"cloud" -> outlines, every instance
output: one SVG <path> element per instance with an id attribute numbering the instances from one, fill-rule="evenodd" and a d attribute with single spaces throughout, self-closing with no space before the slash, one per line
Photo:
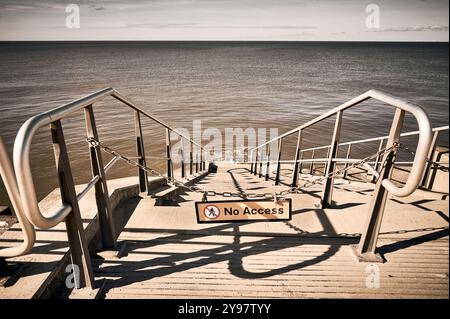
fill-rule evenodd
<path id="1" fill-rule="evenodd" d="M 402 27 L 382 28 L 383 29 L 370 30 L 373 32 L 420 32 L 445 31 L 449 31 L 449 26 L 431 25 L 427 26 L 416 26 Z"/>
<path id="2" fill-rule="evenodd" d="M 103 6 L 95 4 L 91 4 L 90 3 L 89 8 L 94 10 L 97 11 L 105 10 L 107 9 Z"/>
<path id="3" fill-rule="evenodd" d="M 292 25 L 204 25 L 193 23 L 169 23 L 165 24 L 145 23 L 132 23 L 127 25 L 127 27 L 146 28 L 153 29 L 176 28 L 181 28 L 204 29 L 279 29 L 304 30 L 308 30 L 317 29 L 317 26 L 312 26 L 304 25 L 306 26 Z"/>

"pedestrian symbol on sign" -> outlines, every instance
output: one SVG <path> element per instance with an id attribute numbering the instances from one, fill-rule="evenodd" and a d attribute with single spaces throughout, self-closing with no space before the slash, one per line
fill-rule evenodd
<path id="1" fill-rule="evenodd" d="M 220 212 L 220 211 L 216 206 L 212 205 L 209 205 L 205 207 L 204 212 L 205 217 L 206 217 L 209 219 L 215 219 L 219 216 Z"/>

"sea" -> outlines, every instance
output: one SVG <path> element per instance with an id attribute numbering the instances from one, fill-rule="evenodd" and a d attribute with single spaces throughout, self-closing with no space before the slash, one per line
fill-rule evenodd
<path id="1" fill-rule="evenodd" d="M 192 133 L 194 121 L 201 121 L 201 129 L 225 134 L 226 129 L 248 128 L 267 133 L 265 138 L 269 138 L 269 131 L 284 133 L 371 89 L 376 89 L 407 100 L 422 107 L 428 114 L 433 127 L 449 125 L 449 58 L 448 43 L 323 42 L 0 42 L 0 133 L 11 158 L 16 134 L 24 122 L 31 117 L 107 87 L 113 87 L 145 111 L 176 128 L 183 128 Z M 93 106 L 100 138 L 103 143 L 131 156 L 135 156 L 134 115 L 132 110 L 109 97 Z M 374 100 L 370 100 L 344 112 L 341 142 L 387 135 L 394 113 L 394 108 Z M 89 156 L 83 112 L 78 112 L 62 121 L 72 169 L 76 184 L 86 183 L 91 177 Z M 57 184 L 50 130 L 43 127 L 33 139 L 31 154 L 32 171 L 39 199 L 47 195 Z M 148 119 L 142 119 L 147 165 L 163 172 L 165 165 L 165 129 Z M 304 131 L 303 148 L 329 144 L 333 130 L 334 117 Z M 125 163 L 118 163 L 108 174 L 108 178 L 137 176 L 137 169 Z M 282 159 L 293 159 L 297 137 L 293 135 L 284 141 Z M 369 143 L 355 147 L 352 156 L 360 158 L 376 151 L 379 143 Z M 408 115 L 402 132 L 414 131 L 418 128 L 414 118 Z M 10 204 L 3 186 L 0 182 L 0 206 Z M 448 133 L 440 134 L 438 145 L 448 145 Z M 413 151 L 418 138 L 404 139 Z M 410 154 L 402 154 L 405 160 L 411 159 Z M 204 136 L 203 144 L 209 143 L 208 136 Z M 111 158 L 105 153 L 105 161 Z"/>

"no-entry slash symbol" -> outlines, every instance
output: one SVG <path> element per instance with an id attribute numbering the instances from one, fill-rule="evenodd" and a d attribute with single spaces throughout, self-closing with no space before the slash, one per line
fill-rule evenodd
<path id="1" fill-rule="evenodd" d="M 220 212 L 220 211 L 216 206 L 212 205 L 209 205 L 205 207 L 204 212 L 205 217 L 206 217 L 209 219 L 215 219 L 219 216 Z"/>

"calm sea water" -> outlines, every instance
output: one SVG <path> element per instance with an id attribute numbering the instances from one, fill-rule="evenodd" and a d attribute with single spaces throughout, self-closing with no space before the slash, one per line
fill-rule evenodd
<path id="1" fill-rule="evenodd" d="M 200 43 L 99 42 L 73 43 L 0 43 L 0 132 L 11 155 L 16 133 L 25 120 L 34 115 L 105 87 L 114 87 L 150 113 L 177 127 L 192 128 L 192 120 L 201 119 L 203 127 L 230 128 L 277 128 L 281 134 L 370 89 L 378 89 L 409 100 L 424 107 L 428 113 L 434 127 L 449 124 L 448 93 L 449 57 L 447 44 L 417 43 Z M 101 140 L 133 155 L 133 113 L 110 98 L 99 105 L 96 114 Z M 342 141 L 386 135 L 393 113 L 393 109 L 371 101 L 345 113 Z M 76 183 L 87 182 L 90 177 L 88 156 L 84 132 L 83 113 L 68 118 L 63 123 Z M 58 184 L 54 173 L 53 154 L 48 130 L 44 129 L 33 140 L 32 163 L 40 199 Z M 164 155 L 163 139 L 165 130 L 144 119 L 146 153 L 153 157 L 149 164 L 160 169 L 164 167 L 164 162 L 158 158 Z M 305 132 L 304 139 L 306 146 L 323 145 L 329 142 L 333 123 L 332 119 Z M 111 178 L 135 174 L 136 170 L 120 163 L 110 174 Z M 293 158 L 294 136 L 287 141 L 283 156 Z M 369 155 L 378 145 L 367 145 L 355 150 L 358 155 Z M 405 131 L 417 129 L 413 119 L 407 118 Z M 0 204 L 8 203 L 2 185 L 0 185 Z M 448 144 L 448 136 L 444 134 L 439 143 Z M 410 145 L 414 147 L 415 140 L 409 140 Z"/>

